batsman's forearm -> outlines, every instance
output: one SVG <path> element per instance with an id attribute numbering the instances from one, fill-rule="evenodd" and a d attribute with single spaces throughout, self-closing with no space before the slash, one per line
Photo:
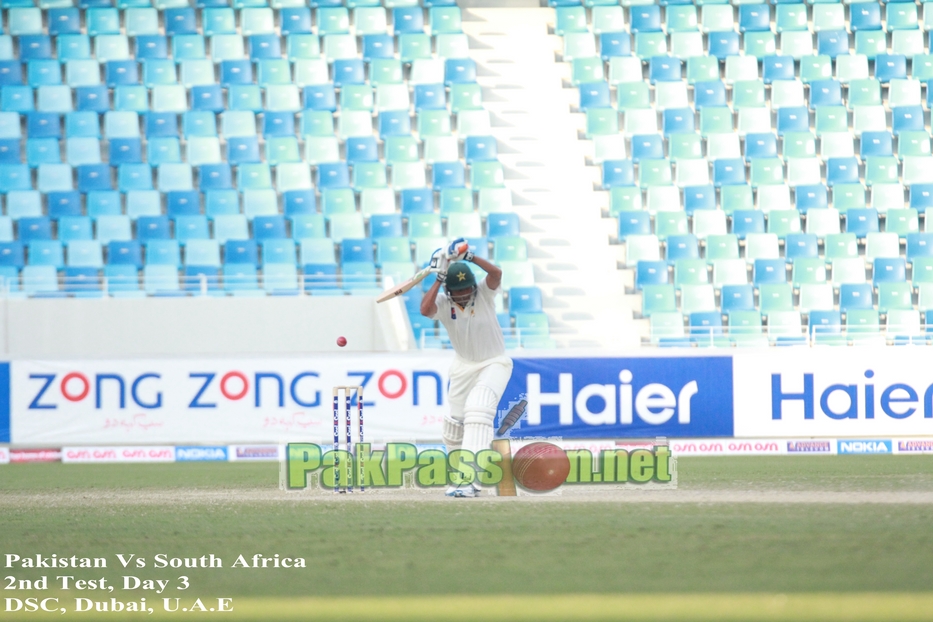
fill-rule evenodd
<path id="1" fill-rule="evenodd" d="M 441 283 L 436 280 L 424 295 L 420 307 L 420 311 L 422 315 L 429 318 L 434 316 L 437 311 L 436 299 Z"/>

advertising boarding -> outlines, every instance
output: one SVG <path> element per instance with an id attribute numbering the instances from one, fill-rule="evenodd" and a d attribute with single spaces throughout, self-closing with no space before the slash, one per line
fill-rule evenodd
<path id="1" fill-rule="evenodd" d="M 444 353 L 404 356 L 316 356 L 304 358 L 76 361 L 56 362 L 26 361 L 12 363 L 11 400 L 12 442 L 27 445 L 114 445 L 121 446 L 170 444 L 203 446 L 239 443 L 281 443 L 291 441 L 324 441 L 332 437 L 333 395 L 334 386 L 363 386 L 365 426 L 368 439 L 389 440 L 439 439 L 442 416 L 448 407 L 446 393 L 450 357 Z M 207 448 L 179 448 L 178 460 L 221 459 L 222 450 Z M 350 397 L 355 418 L 358 406 L 355 394 Z M 235 459 L 255 459 L 248 450 Z M 341 410 L 346 406 L 341 393 Z"/>
<path id="2" fill-rule="evenodd" d="M 737 353 L 733 358 L 735 385 L 735 436 L 740 437 L 813 437 L 852 438 L 852 443 L 840 447 L 840 453 L 892 453 L 891 445 L 864 445 L 866 439 L 889 438 L 893 436 L 933 436 L 933 369 L 928 348 L 830 348 L 806 349 L 794 348 Z"/>
<path id="3" fill-rule="evenodd" d="M 521 424 L 522 435 L 559 436 L 566 438 L 726 437 L 733 436 L 733 409 L 732 358 L 727 356 L 699 356 L 693 357 L 517 358 L 500 409 L 526 399 L 528 412 Z"/>
<path id="4" fill-rule="evenodd" d="M 852 453 L 921 453 L 933 451 L 928 445 L 903 441 L 933 437 L 933 372 L 927 347 L 879 348 L 816 347 L 779 349 L 638 351 L 637 356 L 598 356 L 568 351 L 513 354 L 514 369 L 498 407 L 497 426 L 510 413 L 521 413 L 511 437 L 558 437 L 566 439 L 694 439 L 675 453 L 777 453 L 797 454 Z M 440 443 L 443 418 L 450 408 L 447 391 L 450 350 L 397 354 L 359 355 L 318 355 L 301 358 L 245 358 L 76 361 L 20 361 L 0 364 L 0 442 L 28 448 L 174 446 L 173 459 L 184 461 L 275 459 L 278 445 L 291 442 L 333 443 L 333 387 L 362 385 L 366 441 Z M 8 454 L 9 462 L 45 457 Z M 725 446 L 715 439 L 741 439 L 745 442 Z M 354 394 L 350 404 L 355 421 L 359 404 Z M 64 460 L 81 460 L 85 456 L 68 454 Z M 341 418 L 347 403 L 340 395 Z"/>

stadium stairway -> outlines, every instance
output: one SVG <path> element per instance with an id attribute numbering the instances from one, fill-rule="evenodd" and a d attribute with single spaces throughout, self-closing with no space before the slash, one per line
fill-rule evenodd
<path id="1" fill-rule="evenodd" d="M 491 116 L 491 133 L 499 143 L 499 159 L 505 167 L 505 182 L 513 197 L 513 210 L 520 215 L 522 235 L 528 241 L 529 259 L 534 267 L 535 285 L 542 290 L 544 311 L 548 314 L 551 337 L 562 347 L 584 347 L 612 345 L 638 345 L 639 335 L 625 291 L 625 273 L 616 270 L 618 248 L 608 245 L 616 221 L 604 218 L 600 196 L 593 189 L 599 181 L 597 169 L 585 166 L 588 144 L 577 139 L 585 123 L 581 115 L 569 114 L 577 89 L 564 88 L 565 69 L 556 63 L 555 52 L 561 49 L 560 38 L 548 33 L 554 14 L 551 9 L 476 8 L 464 10 L 462 28 L 470 38 L 470 54 L 477 64 L 477 81 L 483 88 L 483 101 Z"/>

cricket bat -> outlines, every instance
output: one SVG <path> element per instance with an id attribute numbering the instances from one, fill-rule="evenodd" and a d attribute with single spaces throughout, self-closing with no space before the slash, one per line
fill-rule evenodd
<path id="1" fill-rule="evenodd" d="M 431 273 L 431 267 L 425 267 L 417 272 L 414 276 L 395 287 L 385 291 L 377 297 L 376 302 L 381 303 L 406 293 L 423 280 Z"/>
<path id="2" fill-rule="evenodd" d="M 423 280 L 432 272 L 432 267 L 428 266 L 415 273 L 413 277 L 393 288 L 385 291 L 376 298 L 376 303 L 381 303 L 406 293 Z M 468 242 L 462 242 L 456 248 L 451 256 L 456 256 L 468 250 L 469 246 Z"/>

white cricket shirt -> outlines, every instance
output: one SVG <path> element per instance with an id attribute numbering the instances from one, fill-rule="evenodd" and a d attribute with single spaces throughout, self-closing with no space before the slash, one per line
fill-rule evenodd
<path id="1" fill-rule="evenodd" d="M 453 347 L 458 356 L 469 361 L 477 362 L 504 355 L 505 351 L 504 339 L 496 316 L 495 297 L 499 290 L 491 290 L 483 277 L 477 284 L 476 292 L 472 305 L 463 309 L 449 299 L 443 290 L 439 291 L 436 297 L 437 312 L 431 319 L 438 319 L 447 330 Z"/>

